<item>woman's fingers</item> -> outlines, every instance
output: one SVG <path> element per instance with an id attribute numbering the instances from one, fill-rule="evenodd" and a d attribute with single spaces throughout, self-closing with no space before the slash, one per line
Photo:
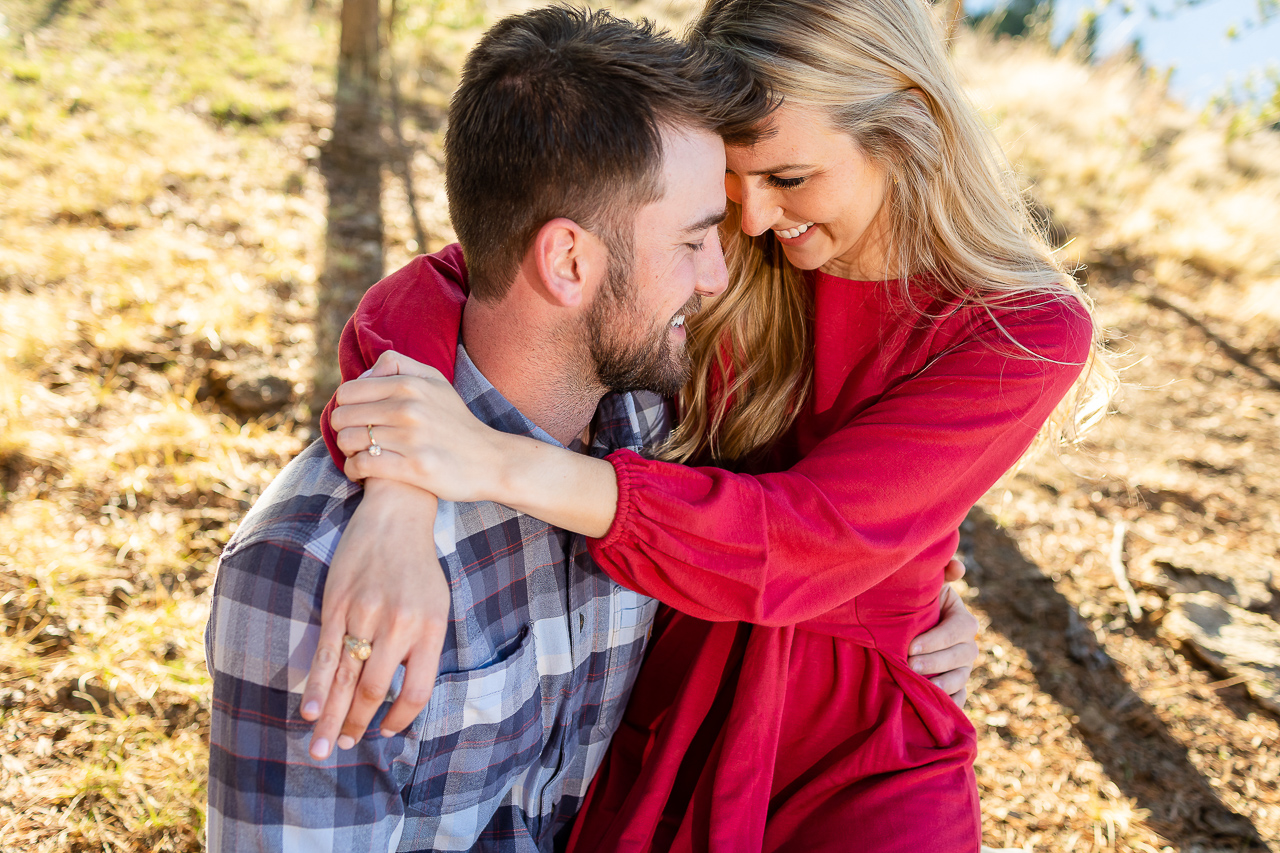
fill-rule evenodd
<path id="1" fill-rule="evenodd" d="M 370 375 L 377 377 L 396 375 L 406 375 L 432 379 L 444 379 L 443 374 L 436 369 L 415 360 L 393 350 L 388 350 L 381 354 L 370 371 Z"/>
<path id="2" fill-rule="evenodd" d="M 335 430 L 372 424 L 377 425 L 402 425 L 414 423 L 422 419 L 420 412 L 425 412 L 428 403 L 412 389 L 388 389 L 391 393 L 382 396 L 365 399 L 342 403 L 335 407 L 331 416 L 331 424 Z M 403 380 L 356 380 L 349 384 L 353 385 L 357 382 L 375 382 L 404 381 Z"/>
<path id="3" fill-rule="evenodd" d="M 405 438 L 413 434 L 399 428 L 374 423 L 371 430 L 370 424 L 351 426 L 336 430 L 336 439 L 340 450 L 349 457 L 361 452 L 371 450 L 375 441 L 380 448 L 379 453 L 386 451 L 402 454 L 408 449 L 405 443 Z"/>
<path id="4" fill-rule="evenodd" d="M 966 568 L 962 560 L 957 556 L 953 556 L 944 569 L 944 582 L 951 583 L 960 580 L 965 576 Z"/>

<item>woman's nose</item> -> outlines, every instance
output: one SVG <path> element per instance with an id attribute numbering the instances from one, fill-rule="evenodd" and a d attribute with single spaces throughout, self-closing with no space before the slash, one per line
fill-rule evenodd
<path id="1" fill-rule="evenodd" d="M 765 232 L 777 222 L 780 214 L 780 209 L 774 200 L 774 194 L 763 188 L 753 188 L 745 181 L 739 181 L 736 190 L 737 199 L 732 192 L 728 197 L 741 206 L 741 229 L 750 236 L 757 236 Z"/>

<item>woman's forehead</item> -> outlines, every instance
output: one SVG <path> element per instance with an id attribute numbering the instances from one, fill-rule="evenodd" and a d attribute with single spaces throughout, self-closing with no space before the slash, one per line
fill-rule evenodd
<path id="1" fill-rule="evenodd" d="M 855 147 L 848 135 L 832 127 L 824 111 L 820 108 L 798 104 L 783 104 L 770 117 L 767 133 L 751 145 L 726 145 L 726 156 L 729 168 L 734 171 L 744 173 L 780 171 L 784 168 L 817 165 L 816 161 L 847 156 Z"/>

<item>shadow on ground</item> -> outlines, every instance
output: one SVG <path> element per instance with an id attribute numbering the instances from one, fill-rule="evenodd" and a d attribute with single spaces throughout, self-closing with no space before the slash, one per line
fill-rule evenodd
<path id="1" fill-rule="evenodd" d="M 1182 849 L 1268 850 L 1255 825 L 1223 803 L 1154 710 L 1130 686 L 1071 603 L 1055 587 L 1051 578 L 1022 554 L 1016 542 L 980 507 L 970 513 L 963 550 L 973 555 L 968 581 L 979 591 L 976 601 L 1003 635 L 1022 649 L 1033 666 L 1039 687 L 1073 715 L 1073 729 L 1117 786 L 1151 813 L 1146 824 Z"/>

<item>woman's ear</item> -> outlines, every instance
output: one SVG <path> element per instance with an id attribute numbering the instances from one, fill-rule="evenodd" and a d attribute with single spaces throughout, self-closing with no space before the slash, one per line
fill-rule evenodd
<path id="1" fill-rule="evenodd" d="M 535 285 L 544 298 L 553 304 L 562 307 L 577 307 L 599 287 L 607 270 L 608 252 L 602 241 L 572 220 L 563 217 L 548 221 L 539 230 L 534 239 L 532 248 L 538 280 Z"/>

